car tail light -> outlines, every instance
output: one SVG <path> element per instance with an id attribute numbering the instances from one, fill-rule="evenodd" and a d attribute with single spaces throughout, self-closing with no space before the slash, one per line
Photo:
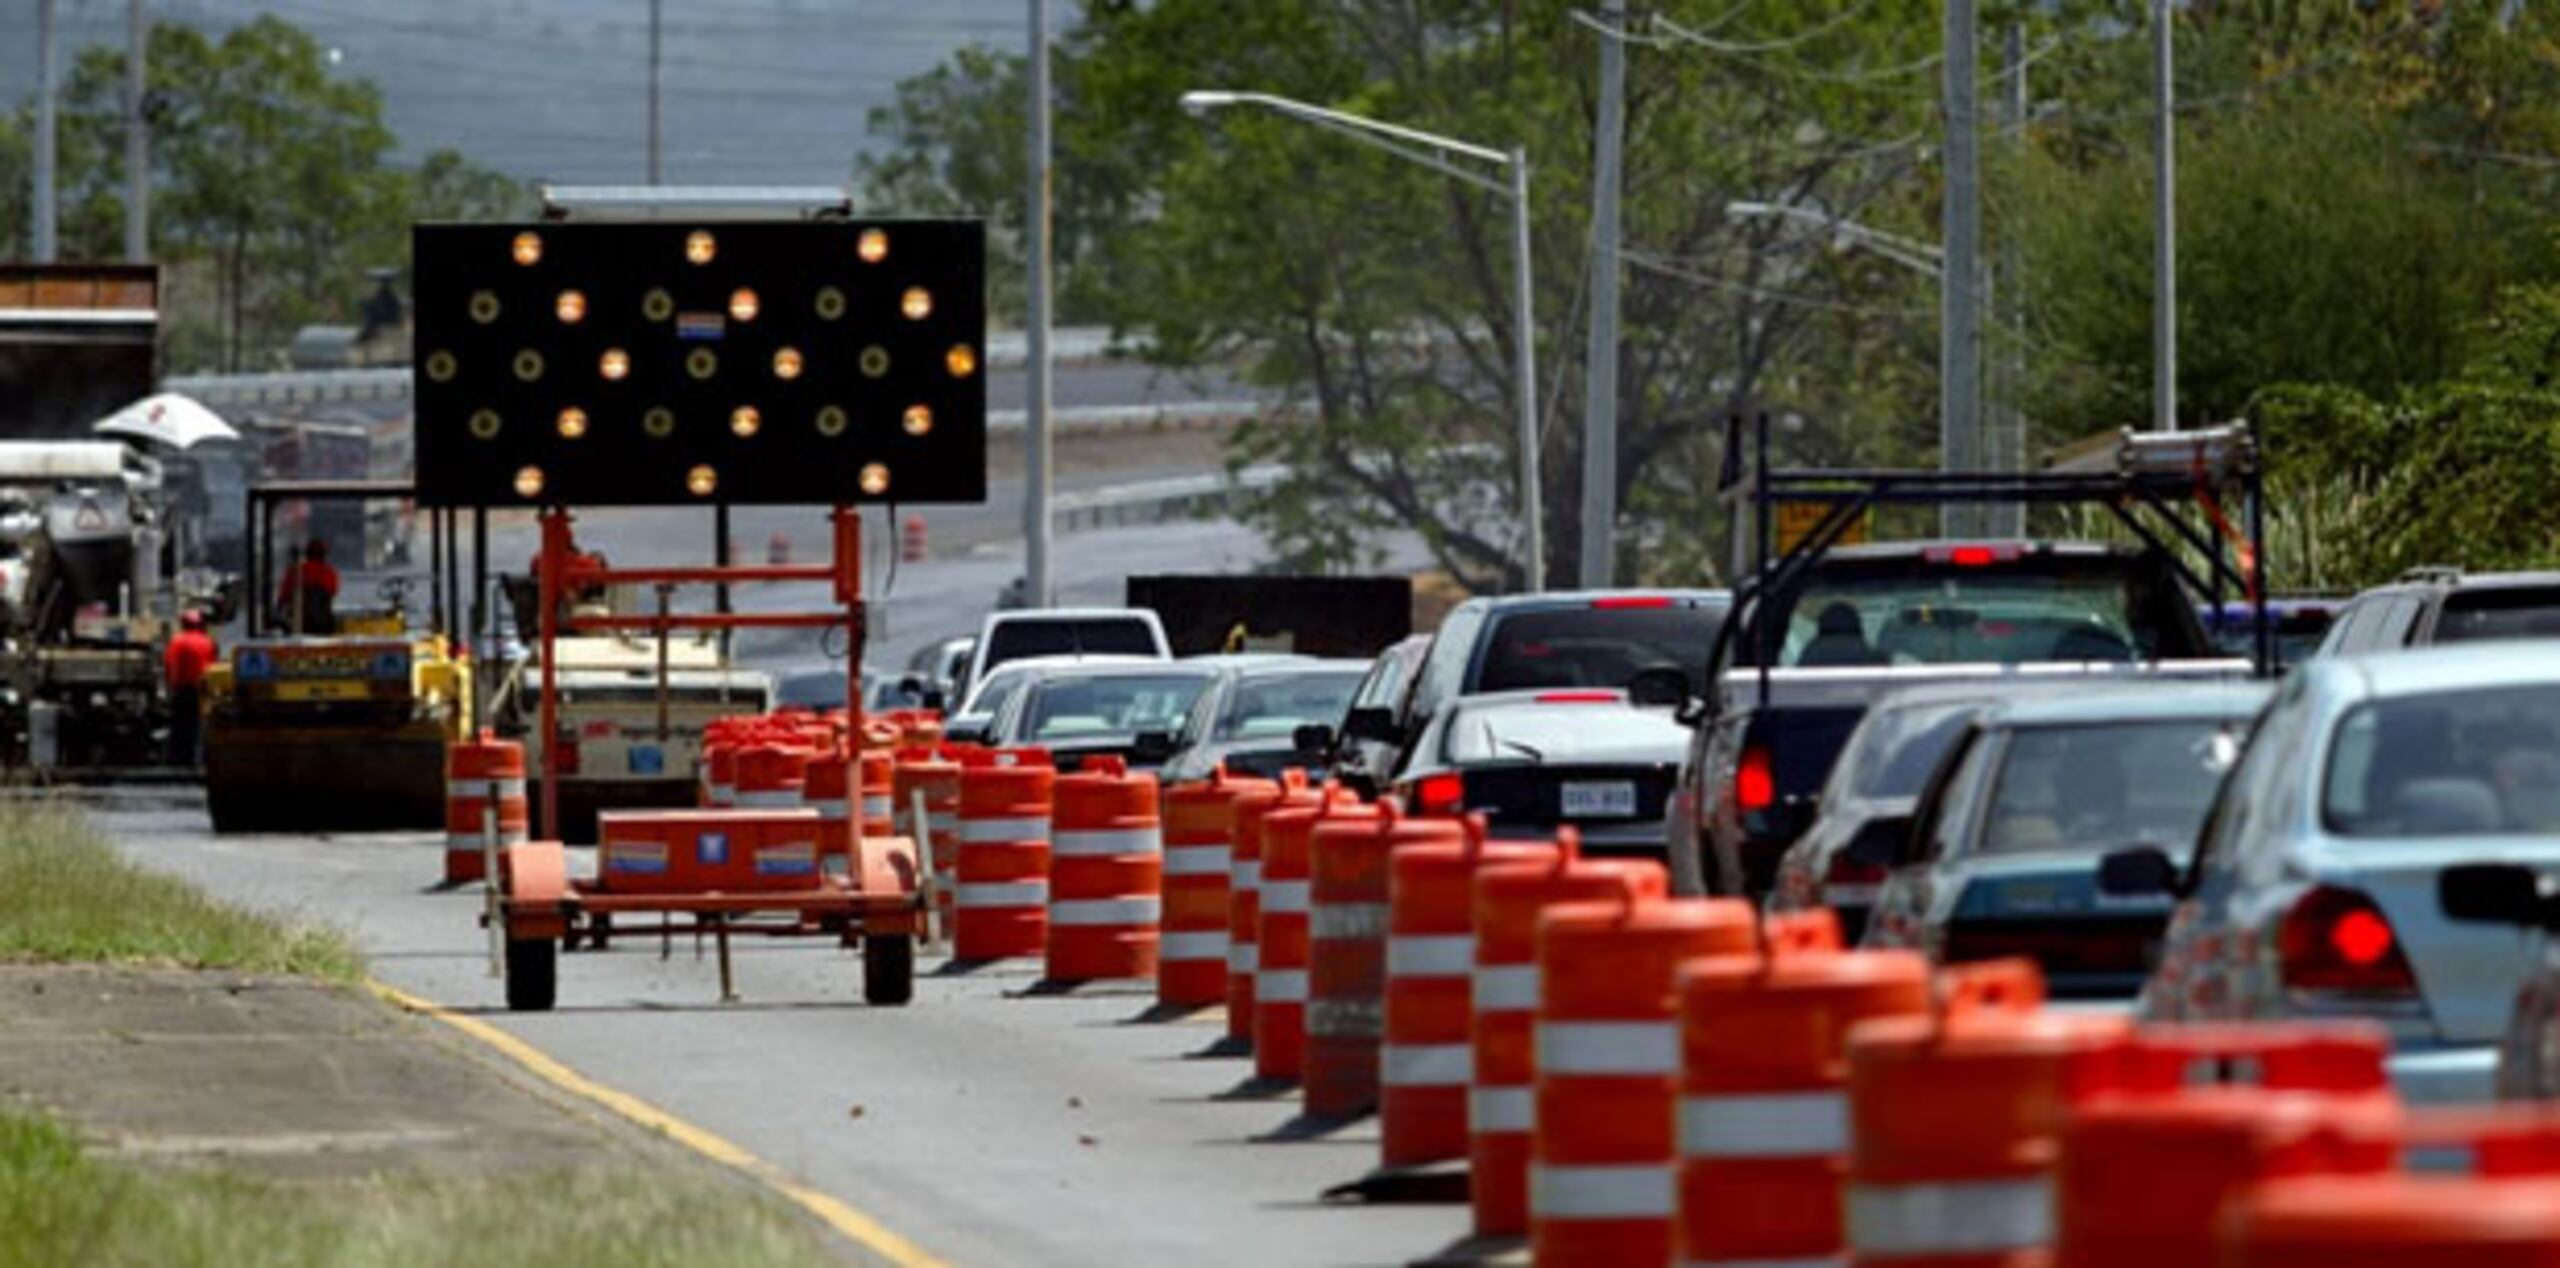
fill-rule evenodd
<path id="1" fill-rule="evenodd" d="M 1738 809 L 1747 814 L 1769 810 L 1776 803 L 1776 785 L 1771 755 L 1765 747 L 1754 745 L 1746 748 L 1741 755 L 1734 776 L 1734 801 Z"/>
<path id="2" fill-rule="evenodd" d="M 1461 807 L 1464 792 L 1462 775 L 1452 772 L 1444 772 L 1425 777 L 1414 785 L 1414 811 L 1419 814 L 1448 814 L 1457 812 Z"/>
<path id="3" fill-rule="evenodd" d="M 1667 609 L 1674 605 L 1671 597 L 1660 595 L 1618 595 L 1596 598 L 1590 601 L 1590 608 L 1604 610 L 1643 609 Z"/>
<path id="4" fill-rule="evenodd" d="M 557 755 L 557 770 L 564 775 L 572 775 L 580 773 L 582 761 L 581 747 L 577 738 L 564 732 L 559 737 L 556 745 Z"/>
<path id="5" fill-rule="evenodd" d="M 1621 693 L 1609 690 L 1562 690 L 1538 693 L 1534 698 L 1537 704 L 1616 704 L 1623 699 Z"/>
<path id="6" fill-rule="evenodd" d="M 1931 563 L 1950 564 L 1960 567 L 1983 567 L 2004 562 L 2013 562 L 2022 556 L 2018 545 L 1965 544 L 1931 548 L 1924 552 L 1924 558 Z"/>
<path id="7" fill-rule="evenodd" d="M 1827 887 L 1835 886 L 1872 887 L 1883 884 L 1889 877 L 1891 871 L 1885 864 L 1861 862 L 1843 853 L 1834 855 L 1825 873 L 1824 880 Z"/>
<path id="8" fill-rule="evenodd" d="M 2370 994 L 2403 994 L 2415 991 L 2415 977 L 2393 930 L 2381 909 L 2363 893 L 2324 886 L 2307 891 L 2286 913 L 2277 931 L 2277 950 L 2283 982 L 2288 988 Z"/>

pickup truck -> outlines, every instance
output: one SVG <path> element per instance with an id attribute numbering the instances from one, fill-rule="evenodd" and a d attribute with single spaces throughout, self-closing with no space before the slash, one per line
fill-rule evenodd
<path id="1" fill-rule="evenodd" d="M 1812 808 L 1840 750 L 1870 704 L 1899 687 L 1946 681 L 2143 675 L 2214 680 L 2246 678 L 2252 664 L 2223 656 L 2203 630 L 2172 561 L 2156 551 L 2083 543 L 1918 541 L 1839 547 L 1813 558 L 1791 584 L 1773 593 L 1764 622 L 1753 600 L 1738 609 L 1709 658 L 1708 694 L 1682 706 L 1694 734 L 1666 816 L 1667 845 L 1677 888 L 1686 893 L 1765 895 L 1786 849 L 1810 824 Z"/>

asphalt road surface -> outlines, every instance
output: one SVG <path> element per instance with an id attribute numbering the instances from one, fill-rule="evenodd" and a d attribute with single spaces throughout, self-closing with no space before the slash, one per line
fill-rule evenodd
<path id="1" fill-rule="evenodd" d="M 130 856 L 248 906 L 350 930 L 385 983 L 488 1020 L 582 1073 L 728 1138 L 954 1265 L 1340 1265 L 1408 1262 L 1458 1242 L 1469 1223 L 1464 1206 L 1326 1204 L 1323 1189 L 1361 1176 L 1376 1159 L 1374 1122 L 1309 1139 L 1291 1131 L 1294 1101 L 1233 1096 L 1250 1076 L 1249 1060 L 1200 1056 L 1222 1032 L 1215 1013 L 1167 1023 L 1142 1020 L 1152 1001 L 1144 990 L 1074 996 L 1023 996 L 1037 975 L 1031 963 L 949 977 L 929 958 L 910 1007 L 874 1010 L 859 1003 L 859 957 L 821 943 L 741 943 L 736 958 L 740 1003 L 719 1004 L 715 961 L 683 939 L 663 961 L 655 938 L 626 936 L 609 951 L 563 957 L 558 1011 L 524 1015 L 503 1012 L 501 983 L 489 975 L 477 890 L 434 892 L 441 848 L 433 835 L 212 837 L 191 794 L 136 791 L 101 795 L 96 821 Z"/>

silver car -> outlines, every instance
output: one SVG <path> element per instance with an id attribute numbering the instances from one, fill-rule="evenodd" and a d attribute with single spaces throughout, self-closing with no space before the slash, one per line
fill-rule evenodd
<path id="1" fill-rule="evenodd" d="M 2159 966 L 2141 993 L 2140 1014 L 2155 1019 L 2367 1018 L 2388 1026 L 2396 1042 L 2391 1072 L 2404 1097 L 2414 1101 L 2481 1100 L 2492 1093 L 2498 1045 L 2520 986 L 2536 965 L 2533 941 L 2512 926 L 2454 921 L 2439 906 L 2440 875 L 2451 865 L 2486 861 L 2560 869 L 2560 658 L 2549 647 L 2522 643 L 2315 660 L 2297 668 L 2283 684 L 2207 817 L 2192 865 L 2182 868 L 2158 850 L 2123 851 L 2105 860 L 2103 885 L 2118 896 L 2169 891 L 2178 898 Z"/>

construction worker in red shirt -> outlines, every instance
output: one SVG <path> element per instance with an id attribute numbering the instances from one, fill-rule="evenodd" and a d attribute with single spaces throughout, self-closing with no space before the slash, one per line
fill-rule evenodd
<path id="1" fill-rule="evenodd" d="M 332 635 L 338 631 L 333 607 L 340 588 L 339 574 L 328 561 L 326 541 L 316 537 L 307 542 L 302 558 L 288 569 L 280 585 L 277 600 L 286 628 L 296 633 L 307 635 Z"/>
<path id="2" fill-rule="evenodd" d="M 205 676 L 218 657 L 217 645 L 206 630 L 203 614 L 191 609 L 182 613 L 180 630 L 170 638 L 164 652 L 164 673 L 170 701 L 169 758 L 172 765 L 191 769 L 200 763 L 199 745 L 203 707 L 202 692 Z"/>

